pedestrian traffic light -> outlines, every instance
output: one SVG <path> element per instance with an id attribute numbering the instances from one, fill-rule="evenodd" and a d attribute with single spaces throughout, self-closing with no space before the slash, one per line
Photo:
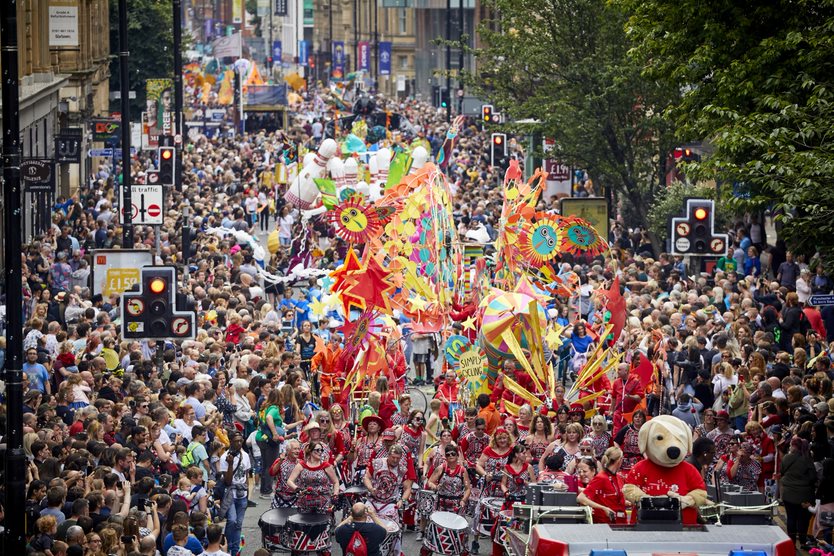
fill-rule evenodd
<path id="1" fill-rule="evenodd" d="M 482 121 L 487 124 L 493 123 L 493 105 L 482 105 Z"/>
<path id="2" fill-rule="evenodd" d="M 493 133 L 491 136 L 491 156 L 490 158 L 492 167 L 499 166 L 503 167 L 505 164 L 505 159 L 507 155 L 506 134 L 502 133 Z"/>
<path id="3" fill-rule="evenodd" d="M 178 310 L 176 302 L 176 268 L 166 266 L 155 266 L 141 268 L 139 283 L 131 291 L 125 292 L 122 297 L 122 331 L 124 339 L 186 339 L 195 337 L 196 316 L 194 312 Z"/>
<path id="4" fill-rule="evenodd" d="M 158 148 L 159 179 L 159 183 L 163 185 L 174 185 L 175 183 L 174 179 L 176 163 L 176 151 L 175 147 L 164 146 Z"/>

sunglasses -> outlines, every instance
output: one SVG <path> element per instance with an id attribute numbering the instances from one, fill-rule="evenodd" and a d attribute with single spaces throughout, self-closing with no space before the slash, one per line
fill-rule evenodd
<path id="1" fill-rule="evenodd" d="M 313 448 L 312 452 L 320 453 L 324 452 L 324 449 L 320 447 L 318 447 L 314 449 Z"/>

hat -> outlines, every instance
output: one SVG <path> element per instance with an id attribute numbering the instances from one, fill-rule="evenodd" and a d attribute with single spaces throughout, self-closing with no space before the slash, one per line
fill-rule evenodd
<path id="1" fill-rule="evenodd" d="M 723 418 L 728 420 L 729 422 L 729 413 L 725 410 L 721 410 L 716 413 L 716 419 L 720 419 Z"/>
<path id="2" fill-rule="evenodd" d="M 316 429 L 320 430 L 321 428 L 320 424 L 316 421 L 312 420 L 304 427 L 303 432 L 307 432 L 313 429 Z"/>
<path id="3" fill-rule="evenodd" d="M 583 413 L 584 415 L 585 410 L 582 404 L 578 403 L 571 403 L 569 412 L 572 413 Z"/>
<path id="4" fill-rule="evenodd" d="M 391 429 L 386 429 L 381 435 L 381 439 L 384 440 L 396 440 L 396 435 L 395 431 Z"/>
<path id="5" fill-rule="evenodd" d="M 384 430 L 386 427 L 385 421 L 377 415 L 369 415 L 362 419 L 361 425 L 363 429 L 367 431 L 368 425 L 372 422 L 376 422 L 379 426 L 380 430 Z"/>
<path id="6" fill-rule="evenodd" d="M 583 447 L 593 447 L 593 440 L 589 437 L 585 436 L 587 437 L 582 438 L 582 439 L 579 443 L 580 448 Z"/>
<path id="7" fill-rule="evenodd" d="M 65 291 L 61 291 L 56 294 L 55 299 L 59 302 L 63 301 L 67 295 Z"/>

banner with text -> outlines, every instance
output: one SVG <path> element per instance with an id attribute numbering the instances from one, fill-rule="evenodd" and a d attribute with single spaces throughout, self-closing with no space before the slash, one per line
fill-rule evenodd
<path id="1" fill-rule="evenodd" d="M 308 67 L 309 47 L 308 49 L 309 44 L 306 40 L 298 41 L 298 62 L 301 66 Z"/>
<path id="2" fill-rule="evenodd" d="M 358 70 L 370 71 L 370 43 L 367 41 L 360 41 L 358 44 Z"/>

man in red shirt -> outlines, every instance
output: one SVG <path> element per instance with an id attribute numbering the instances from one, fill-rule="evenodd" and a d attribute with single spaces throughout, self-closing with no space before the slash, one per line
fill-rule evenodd
<path id="1" fill-rule="evenodd" d="M 644 396 L 644 391 L 638 376 L 634 374 L 630 374 L 630 366 L 626 363 L 620 363 L 617 370 L 618 378 L 613 382 L 612 389 L 613 427 L 612 433 L 615 437 L 620 429 L 628 424 L 626 416 L 631 414 L 642 400 Z"/>

